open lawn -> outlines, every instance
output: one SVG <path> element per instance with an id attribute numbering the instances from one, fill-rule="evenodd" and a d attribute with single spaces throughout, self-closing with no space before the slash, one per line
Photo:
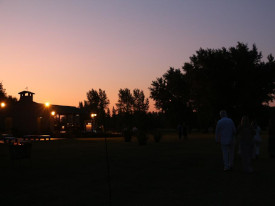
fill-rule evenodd
<path id="1" fill-rule="evenodd" d="M 275 205 L 275 160 L 268 157 L 267 152 L 267 137 L 263 139 L 261 155 L 254 163 L 255 172 L 251 174 L 244 174 L 241 170 L 241 161 L 237 155 L 234 171 L 224 173 L 223 168 L 220 146 L 215 143 L 213 134 L 191 134 L 188 141 L 178 141 L 176 134 L 171 133 L 164 135 L 160 143 L 154 143 L 152 136 L 146 146 L 139 146 L 135 139 L 129 143 L 124 142 L 122 138 L 108 138 L 108 155 L 110 164 L 111 184 L 111 206 L 121 206 L 200 205 Z M 69 139 L 54 141 L 35 142 L 32 146 L 32 158 L 20 161 L 16 161 L 14 166 L 11 162 L 7 145 L 0 144 L 0 168 L 1 184 L 0 206 L 25 205 L 49 205 L 53 206 L 58 205 L 110 205 L 108 201 L 109 197 L 106 157 L 104 138 L 93 138 L 91 139 Z"/>

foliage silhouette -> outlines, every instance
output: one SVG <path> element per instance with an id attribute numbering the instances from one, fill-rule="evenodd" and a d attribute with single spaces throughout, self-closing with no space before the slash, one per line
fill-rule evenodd
<path id="1" fill-rule="evenodd" d="M 84 117 L 82 118 L 86 119 L 90 119 L 91 117 L 91 113 L 93 113 L 97 114 L 96 118 L 97 122 L 96 120 L 98 126 L 102 126 L 103 125 L 105 127 L 108 109 L 108 104 L 109 106 L 110 102 L 105 91 L 106 90 L 99 89 L 98 91 L 94 89 L 92 89 L 87 92 L 87 100 L 84 100 L 84 106 L 82 102 L 80 102 L 79 106 L 83 111 Z"/>
<path id="2" fill-rule="evenodd" d="M 146 122 L 147 116 L 146 114 L 149 108 L 149 99 L 145 97 L 144 93 L 142 90 L 138 89 L 134 89 L 132 94 L 130 89 L 126 88 L 124 89 L 120 89 L 119 91 L 118 98 L 118 102 L 116 105 L 116 109 L 118 120 L 119 118 L 120 125 L 123 125 L 123 129 L 127 128 L 129 129 L 133 127 L 134 126 L 138 127 L 140 129 L 146 129 Z"/>
<path id="3" fill-rule="evenodd" d="M 172 125 L 176 125 L 180 121 L 187 121 L 190 117 L 191 111 L 189 105 L 189 99 L 190 101 L 189 94 L 190 90 L 187 81 L 186 76 L 178 69 L 170 68 L 163 76 L 152 82 L 150 89 L 151 95 L 150 97 L 155 101 L 155 105 L 157 109 L 159 109 L 166 114 L 168 120 Z"/>
<path id="4" fill-rule="evenodd" d="M 152 82 L 150 89 L 152 98 L 156 101 L 155 106 L 169 116 L 169 113 L 175 114 L 174 120 L 178 118 L 178 115 L 182 116 L 185 110 L 188 115 L 188 111 L 195 111 L 198 119 L 198 123 L 201 128 L 207 128 L 214 125 L 219 110 L 226 109 L 236 121 L 244 114 L 250 115 L 254 118 L 261 118 L 269 102 L 273 100 L 275 89 L 275 62 L 272 55 L 267 56 L 268 62 L 263 62 L 261 53 L 254 44 L 251 50 L 247 44 L 238 42 L 235 47 L 216 49 L 199 49 L 194 55 L 190 57 L 190 62 L 184 64 L 182 70 L 170 68 L 163 76 Z M 187 117 L 192 118 L 189 114 Z"/>

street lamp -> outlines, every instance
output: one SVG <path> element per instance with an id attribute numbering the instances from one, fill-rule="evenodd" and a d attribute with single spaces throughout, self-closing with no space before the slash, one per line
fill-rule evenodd
<path id="1" fill-rule="evenodd" d="M 98 115 L 94 113 L 91 113 L 92 123 L 92 129 L 94 132 L 95 119 L 95 117 Z"/>
<path id="2" fill-rule="evenodd" d="M 3 129 L 5 129 L 4 121 L 5 117 L 6 116 L 2 115 L 0 117 L 1 118 L 0 120 L 1 124 L 0 127 L 0 131 L 1 133 Z M 5 102 L 1 102 L 0 105 L 1 109 L 4 109 L 6 107 L 6 103 Z"/>
<path id="3" fill-rule="evenodd" d="M 5 102 L 1 102 L 1 108 L 5 108 L 6 107 L 6 103 Z"/>
<path id="4" fill-rule="evenodd" d="M 91 117 L 93 118 L 97 116 L 97 114 L 93 113 L 91 113 Z"/>
<path id="5" fill-rule="evenodd" d="M 56 116 L 55 118 L 56 112 L 55 111 L 51 111 L 50 114 L 51 116 L 49 120 L 50 121 L 49 125 L 50 123 L 50 128 L 51 132 L 54 132 L 55 134 L 55 128 L 56 124 L 55 126 L 56 122 Z"/>
<path id="6" fill-rule="evenodd" d="M 48 107 L 46 108 L 50 107 L 50 103 L 48 102 L 46 102 L 45 105 L 45 107 Z"/>

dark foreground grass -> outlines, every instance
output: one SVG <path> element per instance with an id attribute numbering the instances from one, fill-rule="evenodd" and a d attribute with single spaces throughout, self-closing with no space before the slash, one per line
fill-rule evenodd
<path id="1" fill-rule="evenodd" d="M 136 141 L 125 143 L 122 138 L 116 138 L 108 139 L 108 146 L 111 180 L 111 205 L 116 206 L 195 205 L 275 205 L 275 160 L 269 159 L 267 153 L 267 139 L 263 140 L 261 157 L 254 162 L 255 174 L 242 174 L 240 160 L 237 156 L 234 172 L 224 173 L 222 163 L 220 147 L 213 141 L 213 135 L 205 135 L 197 134 L 191 135 L 189 141 L 178 141 L 175 134 L 165 135 L 160 143 L 154 143 L 152 137 L 146 146 L 139 146 Z M 1 187 L 0 200 L 0 206 L 25 205 L 100 205 L 110 205 L 108 201 L 109 197 L 107 179 L 106 157 L 104 139 L 69 139 L 49 142 L 38 142 L 33 144 L 31 160 L 23 160 L 12 165 L 10 159 L 7 145 L 0 144 L 0 183 Z"/>

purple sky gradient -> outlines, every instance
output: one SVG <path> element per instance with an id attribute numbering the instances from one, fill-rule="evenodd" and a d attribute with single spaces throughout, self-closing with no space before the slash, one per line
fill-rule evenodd
<path id="1" fill-rule="evenodd" d="M 22 0 L 18 1 L 8 0 L 0 0 L 0 78 L 8 94 L 17 97 L 17 93 L 27 88 L 36 93 L 34 100 L 38 102 L 49 101 L 54 104 L 78 106 L 78 102 L 86 99 L 86 92 L 91 89 L 104 89 L 111 101 L 111 107 L 117 102 L 118 90 L 122 88 L 138 88 L 143 90 L 149 98 L 149 89 L 152 81 L 161 76 L 171 67 L 179 68 L 200 48 L 217 48 L 235 46 L 238 41 L 246 43 L 251 47 L 254 42 L 263 54 L 265 60 L 267 55 L 271 53 L 275 55 L 275 29 L 274 25 L 275 15 L 275 1 L 271 0 L 153 0 L 80 0 L 50 0 L 46 1 L 38 0 Z M 151 100 L 151 110 L 154 104 Z"/>

